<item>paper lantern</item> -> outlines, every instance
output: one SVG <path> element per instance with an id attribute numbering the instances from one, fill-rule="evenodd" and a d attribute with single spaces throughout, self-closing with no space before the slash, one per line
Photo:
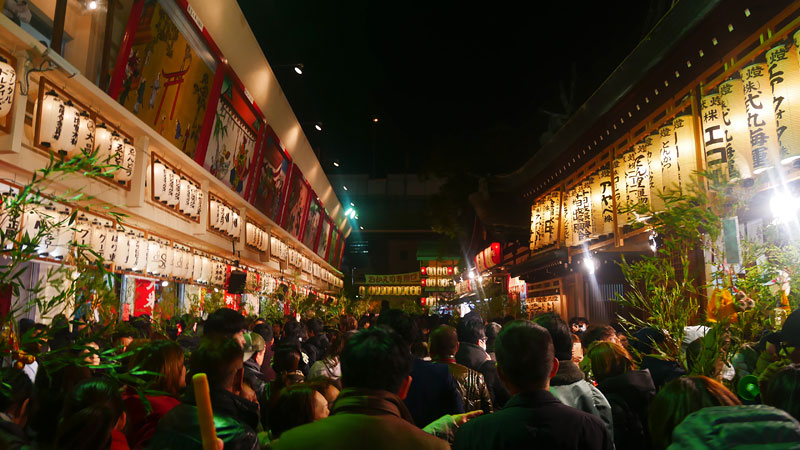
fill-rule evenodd
<path id="1" fill-rule="evenodd" d="M 116 255 L 119 249 L 118 245 L 119 239 L 118 233 L 115 224 L 109 221 L 105 225 L 107 240 L 105 248 L 106 248 L 104 265 L 109 268 L 116 260 Z"/>
<path id="2" fill-rule="evenodd" d="M 52 90 L 45 93 L 43 97 L 41 110 L 39 143 L 44 147 L 48 148 L 52 151 L 58 151 L 59 141 L 62 135 L 65 106 L 63 102 L 55 91 Z"/>
<path id="3" fill-rule="evenodd" d="M 120 173 L 121 175 L 121 179 L 117 181 L 123 184 L 129 182 L 132 178 L 133 172 L 135 165 L 136 155 L 137 151 L 134 145 L 128 140 L 124 140 L 124 154 L 123 161 L 122 165 L 123 169 Z"/>
<path id="4" fill-rule="evenodd" d="M 105 124 L 102 123 L 97 125 L 95 131 L 95 139 L 94 143 L 95 147 L 97 160 L 98 164 L 106 165 L 111 157 L 112 157 L 114 148 L 114 142 L 111 141 L 113 137 L 112 133 Z"/>
<path id="5" fill-rule="evenodd" d="M 172 207 L 177 208 L 180 202 L 181 188 L 180 182 L 181 180 L 180 174 L 177 172 L 175 172 L 173 178 L 173 184 L 172 197 L 171 201 L 168 201 L 168 205 Z"/>
<path id="6" fill-rule="evenodd" d="M 779 155 L 781 164 L 789 164 L 800 157 L 800 63 L 798 56 L 797 43 L 800 43 L 800 31 L 794 34 L 795 44 L 781 44 L 767 51 L 766 56 L 773 99 L 774 113 L 776 121 L 776 129 L 779 145 Z"/>
<path id="7" fill-rule="evenodd" d="M 680 185 L 682 192 L 691 184 L 691 180 L 697 170 L 697 150 L 695 144 L 695 129 L 694 120 L 691 115 L 681 115 L 673 118 L 673 131 L 675 138 L 675 148 L 678 161 Z"/>
<path id="8" fill-rule="evenodd" d="M 592 194 L 592 233 L 595 237 L 613 233 L 613 215 L 608 214 L 612 211 L 612 203 L 611 181 L 610 172 L 606 166 L 606 171 L 598 171 L 593 174 L 591 178 L 592 182 L 591 188 Z M 611 223 L 605 220 L 609 217 L 611 218 Z"/>
<path id="9" fill-rule="evenodd" d="M 0 56 L 0 118 L 6 117 L 10 112 L 14 97 L 16 80 L 16 70 L 10 65 L 6 59 Z"/>
<path id="10" fill-rule="evenodd" d="M 170 207 L 174 207 L 178 204 L 180 183 L 179 175 L 175 172 L 168 168 L 166 172 L 167 172 L 167 189 L 166 204 Z"/>
<path id="11" fill-rule="evenodd" d="M 190 183 L 185 177 L 180 177 L 180 188 L 179 190 L 180 194 L 180 198 L 178 206 L 179 211 L 184 214 L 188 211 L 189 199 L 191 194 Z"/>
<path id="12" fill-rule="evenodd" d="M 192 280 L 193 275 L 194 271 L 194 257 L 189 248 L 185 249 L 184 262 L 184 273 L 183 278 L 186 280 Z"/>
<path id="13" fill-rule="evenodd" d="M 231 229 L 229 234 L 234 238 L 240 237 L 241 233 L 241 220 L 239 215 L 237 211 L 232 211 L 231 218 Z"/>
<path id="14" fill-rule="evenodd" d="M 719 94 L 712 94 L 702 97 L 701 102 L 701 119 L 703 134 L 702 139 L 705 151 L 706 168 L 709 173 L 714 173 L 726 180 L 729 174 L 727 162 L 725 131 L 725 126 L 722 113 L 721 98 Z"/>
<path id="15" fill-rule="evenodd" d="M 160 268 L 160 270 L 163 276 L 170 276 L 173 269 L 175 252 L 172 246 L 168 243 L 162 243 L 161 249 L 162 249 Z"/>
<path id="16" fill-rule="evenodd" d="M 202 275 L 202 256 L 196 253 L 193 256 L 193 262 L 192 279 L 197 283 L 199 283 Z"/>
<path id="17" fill-rule="evenodd" d="M 198 187 L 196 187 L 196 197 L 195 204 L 196 206 L 194 212 L 194 218 L 199 218 L 199 217 L 201 213 L 201 209 L 203 204 L 204 194 L 202 190 Z"/>
<path id="18" fill-rule="evenodd" d="M 622 211 L 627 205 L 627 186 L 625 174 L 625 164 L 622 154 L 613 160 L 612 165 L 612 172 L 615 191 L 615 197 L 617 209 L 617 223 L 620 228 L 628 224 L 628 213 Z M 574 216 L 575 212 L 575 207 L 574 203 L 575 193 L 571 196 L 569 207 L 570 215 Z M 574 246 L 574 218 L 571 220 L 573 229 L 572 241 Z"/>
<path id="19" fill-rule="evenodd" d="M 127 263 L 130 249 L 128 244 L 129 238 L 125 231 L 122 229 L 117 229 L 115 232 L 117 240 L 117 248 L 115 256 L 113 260 L 115 265 L 118 270 L 127 270 Z"/>
<path id="20" fill-rule="evenodd" d="M 146 273 L 153 275 L 158 275 L 159 258 L 160 248 L 160 244 L 155 238 L 151 237 L 148 241 L 148 254 L 146 266 Z"/>
<path id="21" fill-rule="evenodd" d="M 672 122 L 659 128 L 658 135 L 656 139 L 661 172 L 661 187 L 656 186 L 664 193 L 668 194 L 680 190 L 680 170 L 678 160 L 674 129 Z"/>
<path id="22" fill-rule="evenodd" d="M 780 162 L 779 147 L 775 118 L 775 113 L 769 79 L 769 72 L 766 64 L 754 64 L 740 69 L 743 85 L 743 90 L 747 114 L 751 148 L 753 159 L 753 171 L 756 175 L 776 166 Z"/>
<path id="23" fill-rule="evenodd" d="M 539 235 L 538 233 L 540 225 L 541 220 L 541 216 L 538 208 L 538 204 L 535 202 L 531 207 L 531 236 L 530 247 L 531 251 L 536 251 L 539 247 Z M 477 260 L 476 263 L 477 266 Z"/>
<path id="24" fill-rule="evenodd" d="M 166 176 L 165 172 L 166 168 L 162 162 L 156 159 L 153 164 L 152 179 L 152 188 L 153 198 L 157 201 L 161 201 L 164 196 L 165 198 L 166 186 Z"/>
<path id="25" fill-rule="evenodd" d="M 132 270 L 137 273 L 142 273 L 146 270 L 147 260 L 148 242 L 145 238 L 143 232 L 138 232 L 136 235 L 134 253 L 134 262 Z"/>
<path id="26" fill-rule="evenodd" d="M 749 139 L 749 132 L 747 114 L 744 98 L 742 81 L 738 79 L 731 79 L 720 84 L 719 89 L 723 119 L 726 129 L 726 155 L 730 181 L 747 180 L 753 178 L 753 159 Z"/>
<path id="27" fill-rule="evenodd" d="M 212 274 L 212 262 L 209 257 L 203 256 L 202 258 L 201 282 L 206 284 L 210 282 L 210 278 Z"/>
<path id="28" fill-rule="evenodd" d="M 54 248 L 48 252 L 51 258 L 60 259 L 67 255 L 69 251 L 70 244 L 75 237 L 75 231 L 69 223 L 69 219 L 71 212 L 70 208 L 63 206 L 56 207 L 56 215 L 53 222 Z"/>
<path id="29" fill-rule="evenodd" d="M 87 154 L 92 154 L 94 150 L 95 123 L 86 111 L 81 111 L 79 115 L 79 123 L 77 144 L 73 152 L 66 155 L 70 158 L 77 156 L 85 152 Z"/>
<path id="30" fill-rule="evenodd" d="M 68 100 L 63 103 L 63 110 L 62 129 L 59 137 L 57 140 L 57 150 L 62 154 L 68 156 L 73 155 L 78 151 L 77 146 L 79 138 L 80 124 L 80 114 L 71 101 Z"/>
<path id="31" fill-rule="evenodd" d="M 87 215 L 82 213 L 77 216 L 75 223 L 75 240 L 74 242 L 76 246 L 81 246 L 91 248 L 91 243 L 92 229 L 91 224 Z"/>
<path id="32" fill-rule="evenodd" d="M 571 190 L 565 192 L 562 198 L 560 206 L 561 223 L 560 238 L 565 246 L 569 247 L 571 244 L 572 232 L 571 215 L 569 212 L 570 199 L 572 194 Z"/>
<path id="33" fill-rule="evenodd" d="M 219 210 L 220 205 L 217 201 L 212 199 L 209 205 L 209 224 L 212 229 L 218 229 L 220 211 Z"/>
<path id="34" fill-rule="evenodd" d="M 101 258 L 105 258 L 106 253 L 106 249 L 105 249 L 107 237 L 105 224 L 96 218 L 91 223 L 92 230 L 91 241 L 91 249 Z M 90 256 L 91 261 L 95 259 L 95 256 Z"/>
<path id="35" fill-rule="evenodd" d="M 179 247 L 173 245 L 172 249 L 172 253 L 173 257 L 172 264 L 170 268 L 170 272 L 173 277 L 178 278 L 182 278 L 183 273 L 184 255 L 183 250 Z"/>
<path id="36" fill-rule="evenodd" d="M 635 146 L 623 154 L 624 173 L 626 185 L 624 203 L 625 207 L 631 210 L 628 216 L 629 221 L 639 218 L 638 214 L 633 210 L 642 206 L 649 206 L 649 187 L 650 183 L 648 170 L 646 162 L 646 157 L 643 151 Z"/>

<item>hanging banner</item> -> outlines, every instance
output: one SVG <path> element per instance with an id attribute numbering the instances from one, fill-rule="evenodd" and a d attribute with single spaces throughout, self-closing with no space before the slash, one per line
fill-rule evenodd
<path id="1" fill-rule="evenodd" d="M 705 150 L 705 155 L 707 171 L 722 176 L 722 180 L 727 180 L 729 174 L 727 160 L 725 133 L 721 102 L 721 98 L 719 94 L 705 95 L 701 100 L 701 112 L 703 135 L 703 142 Z"/>
<path id="2" fill-rule="evenodd" d="M 617 208 L 617 214 L 618 226 L 622 227 L 628 224 L 628 213 L 622 211 L 627 206 L 627 200 L 625 170 L 624 160 L 622 156 L 617 156 L 612 163 L 613 167 L 612 172 L 615 191 L 615 197 Z M 574 207 L 571 203 L 570 208 L 570 212 L 574 212 Z"/>
<path id="3" fill-rule="evenodd" d="M 366 274 L 365 277 L 367 285 L 419 285 L 421 281 L 421 276 L 420 272 L 413 272 L 409 273 L 397 274 L 382 275 Z"/>
<path id="4" fill-rule="evenodd" d="M 766 54 L 769 73 L 769 79 L 772 89 L 774 111 L 776 122 L 776 128 L 779 145 L 779 155 L 781 164 L 788 164 L 800 157 L 800 109 L 800 67 L 800 61 L 798 61 L 798 52 L 796 44 L 781 44 L 769 50 Z M 800 37 L 800 31 L 794 35 L 796 43 Z"/>
<path id="5" fill-rule="evenodd" d="M 299 239 L 302 238 L 302 233 L 310 196 L 311 190 L 298 166 L 295 163 L 292 168 L 292 172 L 288 197 L 287 204 L 281 224 L 282 228 Z"/>
<path id="6" fill-rule="evenodd" d="M 320 229 L 321 221 L 323 220 L 324 212 L 322 205 L 316 198 L 312 190 L 312 199 L 309 205 L 308 217 L 302 241 L 308 248 L 314 250 L 316 245 Z"/>
<path id="7" fill-rule="evenodd" d="M 257 116 L 230 77 L 226 76 L 223 82 L 219 101 L 216 108 L 212 131 L 205 157 L 204 168 L 231 189 L 243 196 L 255 161 L 256 141 L 260 132 L 261 120 Z"/>
<path id="8" fill-rule="evenodd" d="M 217 68 L 217 62 L 211 55 L 202 35 L 196 31 L 183 15 L 170 1 L 169 7 L 162 6 L 162 2 L 151 1 L 137 3 L 133 9 L 128 27 L 133 32 L 126 35 L 123 45 L 128 44 L 129 51 L 120 51 L 108 93 L 122 105 L 174 145 L 191 157 L 195 156 L 206 114 L 209 97 Z"/>
<path id="9" fill-rule="evenodd" d="M 330 240 L 332 227 L 332 222 L 325 215 L 323 218 L 321 231 L 317 246 L 316 252 L 321 258 L 326 258 Z"/>
<path id="10" fill-rule="evenodd" d="M 155 282 L 147 280 L 135 279 L 134 310 L 134 316 L 139 316 L 145 314 L 151 315 L 152 313 L 155 302 Z"/>
<path id="11" fill-rule="evenodd" d="M 730 181 L 746 180 L 753 178 L 753 159 L 749 141 L 749 135 L 747 114 L 743 92 L 743 82 L 739 79 L 731 79 L 720 84 L 719 89 L 721 104 L 721 110 L 725 127 L 726 153 Z"/>
<path id="12" fill-rule="evenodd" d="M 775 122 L 775 111 L 773 104 L 767 65 L 763 64 L 754 64 L 739 70 L 742 78 L 744 98 L 748 121 L 750 144 L 753 160 L 754 174 L 758 174 L 776 166 L 779 162 L 779 146 Z"/>
<path id="13" fill-rule="evenodd" d="M 272 129 L 268 128 L 266 132 L 265 142 L 257 166 L 257 171 L 249 201 L 257 209 L 275 222 L 279 223 L 288 188 L 289 171 L 291 167 L 291 161 L 281 147 L 279 142 Z"/>

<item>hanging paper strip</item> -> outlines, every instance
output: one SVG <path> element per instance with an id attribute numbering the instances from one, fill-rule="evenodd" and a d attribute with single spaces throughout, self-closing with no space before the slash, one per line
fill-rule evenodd
<path id="1" fill-rule="evenodd" d="M 705 95 L 701 100 L 701 120 L 703 132 L 703 137 L 702 139 L 705 150 L 705 156 L 707 171 L 721 177 L 725 181 L 728 177 L 728 171 L 725 136 L 725 128 L 722 115 L 721 98 L 719 94 Z"/>
<path id="2" fill-rule="evenodd" d="M 722 116 L 725 127 L 726 153 L 730 181 L 744 180 L 753 178 L 753 157 L 749 142 L 749 134 L 747 114 L 743 92 L 743 82 L 739 79 L 731 79 L 720 84 L 719 89 Z"/>
<path id="3" fill-rule="evenodd" d="M 773 103 L 776 122 L 776 128 L 779 144 L 780 159 L 782 164 L 788 164 L 800 157 L 800 104 L 800 64 L 796 44 L 781 44 L 769 50 L 766 55 L 769 72 L 769 79 L 772 87 Z M 795 34 L 795 43 L 800 37 L 800 32 Z"/>
<path id="4" fill-rule="evenodd" d="M 627 199 L 624 165 L 623 159 L 621 156 L 614 159 L 612 163 L 613 168 L 612 170 L 615 193 L 615 197 L 617 208 L 617 214 L 618 226 L 621 227 L 628 223 L 628 213 L 622 211 L 626 206 L 626 197 Z"/>
<path id="5" fill-rule="evenodd" d="M 772 96 L 769 81 L 767 64 L 753 64 L 740 70 L 743 83 L 744 102 L 746 106 L 750 145 L 753 159 L 754 174 L 758 174 L 779 164 L 779 146 L 775 121 L 775 113 L 772 104 Z"/>

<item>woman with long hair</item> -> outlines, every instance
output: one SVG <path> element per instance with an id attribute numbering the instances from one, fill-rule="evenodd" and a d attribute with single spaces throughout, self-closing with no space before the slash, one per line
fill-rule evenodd
<path id="1" fill-rule="evenodd" d="M 128 415 L 128 424 L 125 430 L 131 448 L 144 448 L 152 437 L 156 426 L 161 417 L 180 403 L 178 399 L 182 390 L 186 387 L 186 370 L 182 346 L 172 341 L 164 340 L 156 340 L 143 345 L 132 358 L 129 363 L 129 372 L 136 372 L 143 383 L 140 387 L 144 389 L 146 398 L 152 408 L 149 413 L 135 386 L 127 386 L 123 395 L 124 402 Z"/>
<path id="2" fill-rule="evenodd" d="M 309 378 L 325 377 L 334 380 L 338 380 L 341 376 L 341 370 L 339 361 L 339 357 L 347 340 L 356 333 L 353 330 L 339 333 L 335 336 L 326 356 L 313 364 L 309 372 Z"/>
<path id="3" fill-rule="evenodd" d="M 58 425 L 55 441 L 55 448 L 77 450 L 120 450 L 129 449 L 125 437 L 121 432 L 125 425 L 126 416 L 119 388 L 110 381 L 100 378 L 82 381 L 67 395 Z"/>

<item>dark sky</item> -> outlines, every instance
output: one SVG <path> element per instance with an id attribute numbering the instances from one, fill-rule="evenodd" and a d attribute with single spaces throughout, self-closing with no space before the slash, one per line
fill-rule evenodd
<path id="1" fill-rule="evenodd" d="M 579 107 L 625 57 L 663 13 L 669 1 L 572 2 L 556 1 L 507 2 L 501 1 L 475 3 L 446 0 L 418 2 L 393 2 L 385 0 L 322 1 L 318 0 L 238 0 L 289 101 L 315 149 L 320 150 L 326 171 L 335 170 L 329 165 L 334 158 L 341 162 L 340 172 L 367 172 L 380 176 L 386 173 L 416 172 L 431 165 L 479 174 L 508 172 L 535 154 L 549 119 L 540 109 L 565 112 L 559 97 L 559 81 L 567 88 L 575 80 L 572 107 Z M 306 72 L 298 77 L 291 68 L 278 65 L 303 62 Z M 315 121 L 323 122 L 323 132 L 312 129 Z"/>

